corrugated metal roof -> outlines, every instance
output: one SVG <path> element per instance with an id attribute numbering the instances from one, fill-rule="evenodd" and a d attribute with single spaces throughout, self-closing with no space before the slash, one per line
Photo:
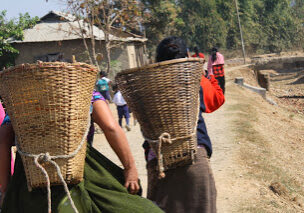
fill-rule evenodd
<path id="1" fill-rule="evenodd" d="M 81 20 L 79 21 L 73 21 L 45 22 L 41 22 L 35 25 L 33 28 L 24 30 L 24 39 L 20 40 L 8 39 L 7 41 L 10 43 L 18 43 L 35 42 L 39 42 L 60 41 L 67 40 L 82 39 L 81 30 L 85 31 L 83 36 L 86 38 L 90 38 L 90 29 L 87 23 Z M 144 42 L 148 39 L 143 38 L 139 38 L 129 37 L 125 38 L 117 37 L 113 35 L 110 35 L 110 40 L 115 41 L 135 41 Z M 105 40 L 105 36 L 103 31 L 97 27 L 93 25 L 93 34 L 96 40 Z M 59 16 L 64 16 L 59 12 L 52 11 L 41 18 L 45 17 L 51 13 L 53 13 Z M 73 20 L 72 15 L 68 16 L 65 16 L 66 19 Z"/>
<path id="2" fill-rule="evenodd" d="M 41 22 L 42 21 L 46 20 L 49 16 L 54 14 L 55 15 L 59 17 L 61 17 L 68 21 L 75 21 L 76 19 L 76 17 L 68 13 L 66 13 L 58 11 L 50 11 L 50 12 L 40 18 Z"/>

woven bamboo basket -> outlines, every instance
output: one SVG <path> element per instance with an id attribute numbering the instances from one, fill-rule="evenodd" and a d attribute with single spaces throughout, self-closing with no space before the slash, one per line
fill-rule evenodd
<path id="1" fill-rule="evenodd" d="M 120 90 L 128 105 L 140 123 L 143 135 L 152 147 L 158 158 L 158 170 L 165 170 L 179 166 L 193 163 L 194 158 L 197 148 L 197 142 L 196 129 L 198 117 L 199 103 L 199 94 L 201 74 L 203 69 L 203 61 L 196 58 L 182 58 L 163 62 L 123 71 L 117 74 L 116 81 Z"/>
<path id="2" fill-rule="evenodd" d="M 76 150 L 84 136 L 88 125 L 88 119 L 90 108 L 90 102 L 96 79 L 97 71 L 95 67 L 82 63 L 42 62 L 38 62 L 35 64 L 25 64 L 16 66 L 3 71 L 0 75 L 0 94 L 4 101 L 14 129 L 19 147 L 22 152 L 34 154 L 44 153 L 48 153 L 52 156 L 64 155 L 68 155 Z M 83 178 L 84 165 L 86 149 L 86 144 L 84 144 L 76 155 L 71 158 L 54 160 L 59 166 L 64 179 L 69 184 L 75 184 L 80 182 Z M 46 179 L 42 171 L 35 165 L 32 157 L 28 157 L 21 155 L 26 175 L 29 191 L 33 188 L 46 186 Z M 41 164 L 46 169 L 52 185 L 59 185 L 61 182 L 55 167 L 49 161 Z"/>

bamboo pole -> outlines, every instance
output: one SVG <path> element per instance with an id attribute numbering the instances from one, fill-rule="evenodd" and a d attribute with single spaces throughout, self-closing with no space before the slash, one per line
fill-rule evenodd
<path id="1" fill-rule="evenodd" d="M 235 0 L 235 3 L 237 14 L 239 27 L 241 39 L 242 49 L 244 61 L 244 64 L 246 64 L 246 59 L 245 48 L 243 39 L 243 35 L 241 25 L 240 19 L 239 15 L 238 4 L 237 0 Z"/>

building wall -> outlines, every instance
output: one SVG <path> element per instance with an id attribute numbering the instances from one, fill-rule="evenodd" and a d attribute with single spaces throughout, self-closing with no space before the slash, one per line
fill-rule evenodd
<path id="1" fill-rule="evenodd" d="M 78 62 L 82 62 L 89 63 L 88 56 L 85 50 L 84 44 L 83 44 L 82 40 L 67 40 L 69 41 L 53 42 L 46 42 L 24 43 L 15 43 L 14 47 L 19 50 L 20 53 L 16 60 L 16 64 L 29 63 L 33 63 L 36 61 L 37 57 L 49 54 L 59 53 L 63 53 L 63 57 L 68 61 L 72 61 L 72 55 L 75 55 L 75 57 Z M 134 46 L 131 42 L 123 45 L 119 48 L 113 48 L 111 51 L 111 60 L 118 61 L 121 70 L 130 68 L 130 59 L 128 51 L 128 46 Z M 103 42 L 97 41 L 96 46 L 96 53 L 102 53 L 105 57 L 105 51 L 103 47 L 104 46 Z M 137 66 L 137 61 L 131 62 L 132 64 Z M 90 47 L 90 42 L 87 42 L 89 45 Z M 133 60 L 138 60 L 137 58 Z"/>
<path id="2" fill-rule="evenodd" d="M 137 65 L 139 66 L 143 66 L 147 64 L 148 64 L 147 56 L 146 53 L 144 44 L 140 43 L 136 43 L 135 45 L 136 57 Z"/>
<path id="3" fill-rule="evenodd" d="M 127 47 L 128 52 L 129 66 L 130 68 L 134 68 L 137 67 L 136 54 L 135 50 L 135 46 L 134 45 L 130 45 L 130 43 Z"/>

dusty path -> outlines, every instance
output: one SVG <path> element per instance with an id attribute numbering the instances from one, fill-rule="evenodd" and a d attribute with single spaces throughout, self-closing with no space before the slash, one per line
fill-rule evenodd
<path id="1" fill-rule="evenodd" d="M 205 114 L 204 117 L 206 122 L 208 133 L 211 139 L 213 146 L 213 154 L 211 158 L 211 165 L 214 175 L 216 184 L 217 192 L 217 208 L 218 212 L 222 213 L 229 212 L 233 212 L 233 206 L 236 201 L 233 195 L 232 186 L 236 185 L 236 179 L 232 177 L 239 177 L 239 169 L 235 161 L 235 156 L 238 150 L 236 139 L 234 134 L 233 126 L 234 114 L 229 112 L 229 107 L 233 104 L 233 100 L 229 92 L 229 88 L 232 82 L 228 82 L 226 85 L 226 92 L 225 96 L 226 100 L 225 104 L 218 110 L 210 114 Z"/>
<path id="2" fill-rule="evenodd" d="M 205 114 L 204 116 L 206 120 L 208 131 L 213 144 L 213 155 L 211 159 L 211 165 L 214 173 L 218 195 L 218 199 L 217 204 L 218 208 L 218 212 L 230 212 L 235 202 L 234 200 L 231 186 L 236 184 L 236 179 L 231 177 L 239 176 L 238 167 L 234 161 L 234 157 L 237 151 L 237 144 L 232 130 L 233 126 L 232 122 L 234 118 L 233 113 L 229 113 L 229 108 L 233 103 L 233 98 L 229 92 L 229 87 L 233 85 L 232 80 L 226 79 L 228 80 L 226 84 L 227 88 L 226 98 L 226 102 L 222 108 L 211 114 Z M 128 139 L 135 159 L 144 191 L 144 197 L 146 194 L 147 180 L 143 150 L 141 146 L 143 141 L 138 124 L 135 127 L 132 120 L 132 130 L 126 133 Z M 121 164 L 118 159 L 105 140 L 103 133 L 95 135 L 94 145 L 99 151 L 116 163 L 121 166 Z M 113 104 L 110 104 L 111 108 L 116 118 L 116 110 Z M 229 74 L 230 71 L 237 69 L 236 66 L 232 68 L 228 68 L 226 72 Z"/>

